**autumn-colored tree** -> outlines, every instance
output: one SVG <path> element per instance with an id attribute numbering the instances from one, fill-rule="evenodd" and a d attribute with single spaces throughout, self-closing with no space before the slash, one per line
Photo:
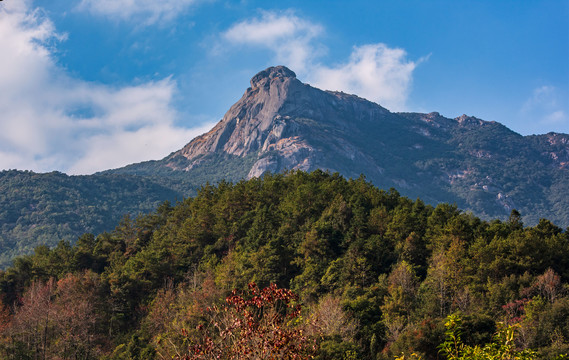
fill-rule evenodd
<path id="1" fill-rule="evenodd" d="M 548 268 L 545 273 L 537 277 L 535 281 L 534 287 L 540 295 L 550 303 L 554 303 L 556 299 L 562 291 L 561 277 L 551 268 Z"/>
<path id="2" fill-rule="evenodd" d="M 142 326 L 152 335 L 152 344 L 156 351 L 156 356 L 161 359 L 171 359 L 175 357 L 181 357 L 187 347 L 187 339 L 200 338 L 203 334 L 195 328 L 204 322 L 206 308 L 211 307 L 219 303 L 222 298 L 221 290 L 216 285 L 211 274 L 194 271 L 184 282 L 175 286 L 172 281 L 168 281 L 165 287 L 159 291 L 152 303 L 148 314 Z"/>
<path id="3" fill-rule="evenodd" d="M 354 319 L 342 308 L 341 298 L 329 295 L 322 298 L 311 314 L 310 325 L 308 330 L 310 334 L 316 337 L 328 337 L 337 336 L 346 341 L 350 341 L 356 334 L 358 326 L 358 322 Z"/>
<path id="4" fill-rule="evenodd" d="M 12 317 L 8 308 L 4 304 L 0 298 L 0 354 L 5 354 L 6 346 L 10 342 L 8 330 L 11 327 Z"/>
<path id="5" fill-rule="evenodd" d="M 52 339 L 54 322 L 53 315 L 53 305 L 52 298 L 54 294 L 56 282 L 52 279 L 45 283 L 38 281 L 32 283 L 20 300 L 21 305 L 15 311 L 11 325 L 5 329 L 5 335 L 10 341 L 5 347 L 6 357 L 10 359 L 28 358 L 39 359 L 46 359 L 50 358 L 50 352 L 49 345 Z"/>
<path id="6" fill-rule="evenodd" d="M 261 290 L 255 283 L 250 283 L 248 294 L 244 296 L 235 290 L 226 299 L 226 303 L 221 307 L 214 306 L 207 309 L 209 316 L 209 322 L 198 327 L 202 335 L 200 339 L 187 338 L 189 345 L 187 353 L 175 359 L 191 360 L 219 358 L 220 359 L 272 359 L 295 360 L 310 359 L 315 350 L 315 342 L 310 340 L 298 322 L 301 309 L 296 302 L 298 298 L 293 292 L 287 289 L 279 288 L 274 284 Z M 187 329 L 182 332 L 188 334 Z"/>
<path id="7" fill-rule="evenodd" d="M 22 297 L 19 305 L 16 305 L 11 322 L 1 330 L 5 359 L 93 359 L 100 354 L 104 346 L 104 339 L 100 327 L 102 315 L 101 309 L 95 307 L 98 276 L 92 273 L 87 273 L 83 275 L 70 275 L 59 281 L 52 279 L 45 283 L 37 281 L 32 284 Z"/>
<path id="8" fill-rule="evenodd" d="M 101 354 L 107 345 L 103 333 L 103 305 L 97 293 L 99 289 L 99 279 L 97 275 L 91 272 L 87 272 L 81 275 L 70 274 L 57 282 L 53 307 L 54 333 L 55 340 L 52 345 L 53 352 L 63 359 L 92 359 Z"/>

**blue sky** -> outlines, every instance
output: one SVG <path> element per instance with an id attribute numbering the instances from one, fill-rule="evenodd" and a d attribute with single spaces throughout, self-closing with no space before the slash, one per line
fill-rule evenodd
<path id="1" fill-rule="evenodd" d="M 255 73 L 271 65 L 288 65 L 301 80 L 321 88 L 355 93 L 394 111 L 439 112 L 447 118 L 466 114 L 500 122 L 522 135 L 552 132 L 569 133 L 569 1 L 357 1 L 327 1 L 117 0 L 61 0 L 55 1 L 3 0 L 0 9 L 0 169 L 27 169 L 41 172 L 57 170 L 73 174 L 86 174 L 143 160 L 158 159 L 182 147 L 194 137 L 210 129 L 241 96 Z"/>

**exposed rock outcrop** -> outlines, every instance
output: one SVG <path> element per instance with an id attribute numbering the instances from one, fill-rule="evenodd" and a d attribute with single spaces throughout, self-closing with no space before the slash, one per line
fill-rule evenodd
<path id="1" fill-rule="evenodd" d="M 372 160 L 336 134 L 347 131 L 355 126 L 349 123 L 354 119 L 361 122 L 377 120 L 378 116 L 391 114 L 386 110 L 378 105 L 358 97 L 340 92 L 326 92 L 312 87 L 299 81 L 294 72 L 283 66 L 275 66 L 259 72 L 251 80 L 251 86 L 237 103 L 232 106 L 222 119 L 211 131 L 196 138 L 179 151 L 170 155 L 170 161 L 167 166 L 176 170 L 190 170 L 200 164 L 204 155 L 216 153 L 223 153 L 242 157 L 254 153 L 258 153 L 258 159 L 249 172 L 249 177 L 257 177 L 268 171 L 273 172 L 296 169 L 309 171 L 318 168 L 336 170 L 332 164 L 323 164 L 332 154 L 323 154 L 320 147 L 315 146 L 314 142 L 320 140 L 326 143 L 343 157 L 352 160 L 358 159 L 376 171 L 381 171 Z M 181 156 L 188 160 L 181 167 L 179 159 Z"/>

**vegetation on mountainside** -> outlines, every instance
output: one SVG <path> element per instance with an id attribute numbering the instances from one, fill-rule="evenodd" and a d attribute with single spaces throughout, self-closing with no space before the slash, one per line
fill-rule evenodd
<path id="1" fill-rule="evenodd" d="M 397 187 L 405 196 L 419 197 L 428 204 L 450 201 L 486 220 L 497 218 L 505 221 L 512 208 L 519 210 L 525 223 L 535 226 L 543 216 L 564 227 L 569 226 L 569 161 L 567 149 L 568 134 L 552 134 L 524 137 L 497 123 L 468 118 L 461 124 L 455 119 L 439 119 L 439 127 L 421 120 L 426 114 L 388 114 L 380 121 L 346 122 L 358 127 L 334 127 L 329 122 L 302 117 L 287 120 L 302 128 L 301 133 L 310 140 L 318 159 L 313 165 L 340 171 L 344 176 L 356 177 L 363 172 L 376 186 L 384 188 Z M 242 157 L 225 153 L 220 150 L 188 159 L 177 152 L 159 161 L 149 161 L 89 176 L 69 176 L 56 172 L 44 174 L 12 170 L 0 172 L 0 269 L 8 266 L 16 255 L 31 254 L 38 245 L 54 246 L 62 239 L 72 242 L 86 232 L 98 235 L 113 228 L 117 219 L 124 214 L 136 215 L 150 211 L 165 200 L 173 202 L 195 194 L 201 184 L 218 182 L 222 180 L 235 181 L 246 178 L 258 157 L 271 156 L 276 163 L 293 165 L 304 158 L 282 161 L 275 151 L 263 153 L 255 150 Z M 350 112 L 338 112 L 339 119 L 350 119 Z"/>
<path id="2" fill-rule="evenodd" d="M 96 236 L 84 233 L 73 246 L 61 241 L 53 250 L 41 245 L 33 255 L 16 258 L 13 266 L 0 273 L 0 358 L 13 359 L 55 358 L 68 359 L 207 359 L 212 353 L 227 358 L 256 358 L 244 351 L 285 351 L 299 359 L 391 359 L 396 358 L 453 359 L 453 347 L 444 347 L 451 333 L 460 335 L 461 351 L 490 351 L 503 345 L 514 353 L 550 360 L 569 352 L 569 234 L 544 218 L 534 227 L 524 227 L 518 212 L 513 211 L 508 221 L 485 221 L 445 203 L 434 207 L 400 196 L 396 190 L 382 191 L 362 179 L 351 180 L 317 171 L 310 173 L 295 172 L 234 183 L 203 186 L 196 196 L 172 206 L 166 202 L 150 215 L 123 218 L 114 231 Z M 501 323 L 516 329 L 515 333 L 502 330 Z M 506 346 L 500 342 L 501 333 L 509 337 Z M 451 319 L 458 325 L 448 329 Z"/>
<path id="3" fill-rule="evenodd" d="M 184 172 L 153 168 L 156 162 L 145 162 L 145 176 L 130 174 L 127 168 L 122 174 L 103 173 L 87 176 L 70 176 L 57 172 L 41 174 L 28 171 L 19 171 L 13 170 L 0 172 L 0 269 L 6 268 L 17 255 L 31 254 L 38 245 L 55 246 L 61 240 L 72 242 L 84 233 L 98 234 L 114 229 L 117 220 L 126 214 L 133 216 L 151 211 L 164 201 L 174 202 L 195 194 L 200 185 L 212 180 L 227 178 L 236 179 L 245 178 L 253 162 L 253 155 L 242 158 L 234 156 L 221 156 L 213 154 L 205 157 L 199 172 L 188 178 Z"/>
<path id="4" fill-rule="evenodd" d="M 118 169 L 105 171 L 99 174 L 124 174 L 144 177 L 186 196 L 195 195 L 198 188 L 203 184 L 217 182 L 223 179 L 227 179 L 231 181 L 236 181 L 246 178 L 251 167 L 257 159 L 257 153 L 253 153 L 243 157 L 222 153 L 213 153 L 203 155 L 197 159 L 195 159 L 196 167 L 200 171 L 188 171 L 184 170 L 188 164 L 187 159 L 180 155 L 171 155 L 165 159 L 160 161 L 150 161 L 134 164 Z M 166 162 L 169 166 L 163 166 Z M 172 170 L 173 166 L 177 170 Z"/>
<path id="5" fill-rule="evenodd" d="M 182 198 L 182 194 L 144 178 L 121 175 L 70 176 L 57 172 L 42 174 L 26 171 L 0 171 L 0 269 L 9 265 L 15 256 L 30 253 L 39 245 L 55 246 L 59 240 L 75 241 L 80 235 L 86 232 L 98 234 L 113 229 L 117 220 L 127 213 L 135 216 L 140 213 L 147 213 L 153 210 L 161 203 L 166 200 L 174 201 Z"/>

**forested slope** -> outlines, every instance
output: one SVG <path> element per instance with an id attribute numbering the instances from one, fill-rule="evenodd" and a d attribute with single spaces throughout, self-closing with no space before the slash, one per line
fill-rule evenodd
<path id="1" fill-rule="evenodd" d="M 77 237 L 86 232 L 98 234 L 113 229 L 117 222 L 123 215 L 145 213 L 152 211 L 165 200 L 183 199 L 182 194 L 168 187 L 158 184 L 150 179 L 125 175 L 106 175 L 72 176 L 57 172 L 39 174 L 29 171 L 0 171 L 0 269 L 9 265 L 15 256 L 31 253 L 36 246 L 43 244 L 54 246 L 60 239 L 74 242 Z"/>
<path id="2" fill-rule="evenodd" d="M 395 190 L 381 191 L 363 179 L 352 180 L 318 171 L 312 173 L 295 172 L 238 182 L 204 186 L 197 195 L 173 206 L 166 203 L 149 215 L 123 219 L 113 232 L 97 236 L 83 235 L 73 247 L 63 241 L 53 249 L 39 247 L 33 255 L 18 258 L 12 267 L 0 273 L 0 295 L 5 306 L 0 315 L 0 357 L 9 359 L 58 358 L 103 359 L 208 358 L 207 351 L 245 351 L 272 348 L 319 359 L 389 359 L 414 352 L 426 359 L 444 359 L 437 346 L 445 341 L 444 322 L 448 315 L 458 313 L 462 321 L 462 340 L 469 345 L 490 343 L 500 321 L 517 327 L 515 347 L 519 350 L 532 348 L 545 360 L 569 352 L 569 233 L 543 218 L 535 227 L 524 227 L 515 211 L 507 222 L 485 221 L 445 203 L 434 207 L 400 196 Z M 242 312 L 252 308 L 252 318 Z M 291 316 L 280 322 L 284 311 Z"/>

